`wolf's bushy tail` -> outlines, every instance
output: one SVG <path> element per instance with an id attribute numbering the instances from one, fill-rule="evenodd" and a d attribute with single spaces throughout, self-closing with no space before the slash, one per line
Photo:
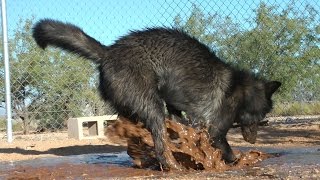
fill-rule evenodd
<path id="1" fill-rule="evenodd" d="M 96 40 L 85 33 L 78 27 L 74 25 L 53 20 L 47 19 L 43 19 L 36 23 L 33 29 L 33 37 L 39 46 L 44 49 L 49 45 L 55 46 L 89 59 L 93 60 L 93 61 L 98 63 L 103 58 L 105 53 L 106 47 Z"/>

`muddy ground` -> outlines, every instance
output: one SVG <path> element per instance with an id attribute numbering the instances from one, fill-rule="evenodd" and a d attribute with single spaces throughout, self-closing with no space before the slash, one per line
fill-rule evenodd
<path id="1" fill-rule="evenodd" d="M 156 179 L 160 178 L 167 179 L 247 179 L 320 179 L 320 120 L 284 120 L 270 121 L 268 126 L 261 126 L 256 144 L 250 144 L 244 141 L 238 129 L 233 129 L 229 132 L 228 137 L 229 142 L 234 149 L 242 151 L 257 150 L 275 155 L 275 157 L 246 168 L 222 172 L 197 171 L 185 172 L 162 172 L 150 170 L 132 168 L 132 163 L 129 157 L 125 154 L 126 148 L 125 143 L 117 144 L 111 143 L 108 139 L 86 140 L 79 141 L 72 139 L 68 139 L 66 132 L 60 133 L 49 133 L 25 135 L 15 134 L 14 138 L 14 142 L 10 144 L 6 142 L 5 132 L 0 134 L 0 179 L 93 179 L 97 178 L 104 179 L 123 179 L 128 178 L 143 179 L 147 178 L 152 179 Z"/>

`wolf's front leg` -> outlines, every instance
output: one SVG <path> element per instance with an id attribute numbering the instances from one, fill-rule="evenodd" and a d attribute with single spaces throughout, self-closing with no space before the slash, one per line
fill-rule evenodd
<path id="1" fill-rule="evenodd" d="M 233 152 L 229 144 L 228 143 L 226 138 L 227 130 L 226 131 L 222 131 L 218 129 L 215 127 L 209 127 L 209 130 L 211 145 L 216 148 L 220 149 L 222 153 L 222 158 L 227 162 L 225 163 L 230 163 L 235 162 L 237 158 L 236 157 Z"/>

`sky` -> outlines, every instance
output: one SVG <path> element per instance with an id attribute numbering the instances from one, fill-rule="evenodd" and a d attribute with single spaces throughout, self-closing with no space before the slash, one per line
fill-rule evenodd
<path id="1" fill-rule="evenodd" d="M 190 15 L 192 4 L 199 6 L 204 12 L 211 13 L 217 13 L 229 16 L 240 23 L 244 23 L 246 19 L 252 19 L 254 16 L 254 9 L 260 4 L 261 0 L 254 0 L 250 1 L 244 0 L 148 0 L 70 0 L 7 0 L 7 16 L 9 35 L 13 35 L 14 32 L 20 19 L 25 19 L 34 17 L 37 20 L 43 18 L 49 18 L 69 22 L 81 27 L 87 33 L 97 39 L 106 44 L 110 44 L 119 37 L 126 34 L 130 30 L 134 30 L 141 29 L 152 26 L 172 26 L 174 18 L 178 13 L 183 17 Z M 290 0 L 267 0 L 268 4 L 277 4 L 284 7 Z M 296 0 L 298 4 L 304 4 L 308 3 L 315 4 L 317 0 Z"/>
<path id="2" fill-rule="evenodd" d="M 107 45 L 111 43 L 118 38 L 126 34 L 131 30 L 139 30 L 147 27 L 160 26 L 166 26 L 171 27 L 174 21 L 174 17 L 179 14 L 183 18 L 188 17 L 191 12 L 193 3 L 206 13 L 218 13 L 222 15 L 231 17 L 233 21 L 238 23 L 244 27 L 248 26 L 245 22 L 254 18 L 254 11 L 262 1 L 260 0 L 170 0 L 79 0 L 7 0 L 7 11 L 8 35 L 12 37 L 19 24 L 19 20 L 23 20 L 32 18 L 36 21 L 43 18 L 49 18 L 71 23 L 81 27 L 86 33 Z M 296 4 L 303 6 L 307 4 L 311 4 L 319 11 L 320 9 L 319 0 L 295 0 Z M 266 0 L 268 5 L 280 5 L 280 10 L 285 7 L 292 0 Z M 0 116 L 4 111 L 0 109 Z"/>

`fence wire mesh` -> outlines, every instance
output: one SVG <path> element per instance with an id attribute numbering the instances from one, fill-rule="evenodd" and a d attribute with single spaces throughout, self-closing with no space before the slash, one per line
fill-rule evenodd
<path id="1" fill-rule="evenodd" d="M 97 73 L 95 69 L 95 65 L 78 57 L 54 48 L 44 51 L 38 48 L 31 36 L 32 25 L 38 20 L 44 18 L 49 18 L 72 23 L 82 28 L 86 33 L 107 45 L 131 30 L 137 30 L 149 27 L 161 26 L 181 28 L 207 45 L 215 51 L 220 58 L 241 68 L 248 69 L 269 79 L 274 79 L 283 82 L 281 90 L 275 97 L 275 108 L 268 116 L 284 118 L 288 117 L 320 115 L 320 24 L 320 3 L 316 0 L 301 0 L 285 1 L 281 0 L 251 1 L 223 0 L 224 1 L 198 0 L 189 1 L 177 0 L 147 1 L 139 0 L 134 1 L 124 0 L 120 1 L 98 0 L 85 1 L 81 0 L 66 1 L 58 0 L 14 0 L 7 2 L 8 26 L 10 56 L 12 97 L 12 104 L 14 117 L 14 131 L 22 131 L 26 133 L 50 130 L 65 130 L 67 119 L 71 117 L 110 114 L 115 113 L 109 106 L 101 101 L 97 91 Z M 4 68 L 1 62 L 0 84 L 2 100 L 4 98 Z M 1 119 L 0 124 L 1 131 L 5 128 L 5 120 Z M 3 109 L 0 113 L 4 115 Z"/>

